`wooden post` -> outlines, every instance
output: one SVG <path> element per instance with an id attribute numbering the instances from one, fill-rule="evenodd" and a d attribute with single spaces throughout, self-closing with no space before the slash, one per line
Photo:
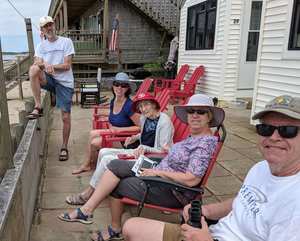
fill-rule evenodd
<path id="1" fill-rule="evenodd" d="M 63 9 L 64 23 L 64 31 L 66 32 L 68 29 L 68 16 L 67 5 L 67 1 L 65 0 L 63 2 Z"/>
<path id="2" fill-rule="evenodd" d="M 63 19 L 63 13 L 62 9 L 60 9 L 59 14 L 59 31 L 60 35 L 64 30 Z"/>
<path id="3" fill-rule="evenodd" d="M 27 35 L 28 46 L 29 50 L 29 54 L 31 62 L 32 63 L 33 63 L 34 57 L 34 45 L 33 41 L 32 28 L 31 19 L 29 18 L 25 18 L 26 29 Z"/>
<path id="4" fill-rule="evenodd" d="M 20 68 L 20 56 L 17 56 L 17 79 L 19 87 L 19 97 L 22 101 L 24 97 L 23 97 L 22 82 Z"/>
<path id="5" fill-rule="evenodd" d="M 13 158 L 12 145 L 10 128 L 9 117 L 6 90 L 4 72 L 3 65 L 3 61 L 1 43 L 1 38 L 0 40 L 0 177 L 3 177 L 4 174 L 8 168 L 12 168 L 13 166 Z"/>
<path id="6" fill-rule="evenodd" d="M 109 28 L 109 14 L 108 7 L 109 3 L 108 5 L 108 0 L 104 0 L 104 8 L 103 19 L 104 17 L 103 24 L 103 50 L 106 51 L 107 49 L 108 34 Z"/>

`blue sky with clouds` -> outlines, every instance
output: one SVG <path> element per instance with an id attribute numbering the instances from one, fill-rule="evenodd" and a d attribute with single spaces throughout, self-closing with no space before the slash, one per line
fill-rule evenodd
<path id="1" fill-rule="evenodd" d="M 0 0 L 0 34 L 2 46 L 2 51 L 28 51 L 25 24 L 24 20 L 12 7 L 7 0 Z M 26 17 L 31 18 L 33 26 L 33 30 L 35 45 L 39 40 L 39 32 L 37 28 L 39 19 L 42 16 L 47 15 L 50 3 L 50 0 L 10 0 L 19 11 Z"/>

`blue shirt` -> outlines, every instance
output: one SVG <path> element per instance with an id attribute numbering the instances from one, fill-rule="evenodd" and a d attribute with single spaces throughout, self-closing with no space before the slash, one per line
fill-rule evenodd
<path id="1" fill-rule="evenodd" d="M 135 125 L 131 119 L 130 118 L 134 113 L 132 110 L 132 100 L 129 98 L 127 98 L 122 108 L 118 114 L 114 114 L 113 111 L 114 99 L 110 102 L 110 106 L 109 121 L 112 126 L 121 127 L 126 127 L 133 126 Z"/>
<path id="2" fill-rule="evenodd" d="M 154 147 L 155 139 L 156 130 L 159 117 L 153 120 L 148 118 L 147 118 L 145 122 L 143 127 L 143 131 L 141 135 L 141 144 L 144 145 L 152 147 Z"/>

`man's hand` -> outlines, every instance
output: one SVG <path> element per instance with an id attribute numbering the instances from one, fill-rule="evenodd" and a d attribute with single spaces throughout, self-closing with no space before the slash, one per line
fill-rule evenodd
<path id="1" fill-rule="evenodd" d="M 51 65 L 47 64 L 46 66 L 45 64 L 45 72 L 51 75 L 54 74 L 55 70 L 54 72 L 54 68 L 53 65 Z"/>
<path id="2" fill-rule="evenodd" d="M 140 155 L 144 155 L 145 151 L 143 147 L 141 146 L 140 146 L 134 150 L 133 155 L 136 157 L 134 158 L 139 158 Z"/>
<path id="3" fill-rule="evenodd" d="M 185 221 L 186 222 L 188 221 L 189 217 L 188 211 L 191 206 L 191 204 L 189 204 L 185 206 L 183 210 L 183 213 L 182 214 Z M 209 214 L 208 209 L 206 205 L 202 205 L 204 206 L 201 206 L 202 215 L 206 217 L 207 218 L 209 218 Z"/>
<path id="4" fill-rule="evenodd" d="M 192 227 L 192 226 L 185 224 L 184 223 L 181 227 L 181 233 L 184 238 L 184 241 L 213 241 L 213 240 L 209 231 L 208 226 L 203 216 L 201 218 L 201 223 L 202 227 L 201 229 Z"/>

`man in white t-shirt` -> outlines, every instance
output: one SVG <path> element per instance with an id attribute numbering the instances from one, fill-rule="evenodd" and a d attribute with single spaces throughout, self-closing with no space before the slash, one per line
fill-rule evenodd
<path id="1" fill-rule="evenodd" d="M 28 115 L 28 119 L 35 119 L 42 115 L 41 100 L 41 88 L 51 92 L 56 96 L 56 107 L 61 109 L 63 125 L 63 142 L 60 150 L 59 159 L 60 161 L 64 161 L 68 160 L 69 155 L 67 147 L 71 128 L 71 115 L 70 117 L 71 110 L 74 81 L 72 69 L 72 57 L 75 53 L 73 44 L 71 39 L 59 36 L 56 35 L 54 21 L 49 15 L 41 18 L 39 23 L 44 40 L 37 46 L 35 53 L 35 59 L 33 65 L 30 67 L 29 74 L 33 96 L 34 96 L 35 104 L 34 110 Z"/>
<path id="2" fill-rule="evenodd" d="M 207 219 L 219 220 L 215 225 L 208 226 L 203 216 L 201 221 L 202 229 L 195 228 L 187 224 L 179 225 L 141 218 L 133 218 L 128 220 L 123 227 L 123 234 L 127 241 L 199 241 L 299 241 L 300 237 L 300 99 L 286 95 L 277 97 L 268 103 L 264 110 L 254 115 L 253 120 L 259 119 L 260 123 L 256 127 L 259 138 L 258 146 L 265 159 L 252 167 L 248 173 L 240 190 L 236 197 L 222 202 L 202 206 L 202 213 Z M 189 204 L 184 211 L 184 220 L 188 220 Z"/>

